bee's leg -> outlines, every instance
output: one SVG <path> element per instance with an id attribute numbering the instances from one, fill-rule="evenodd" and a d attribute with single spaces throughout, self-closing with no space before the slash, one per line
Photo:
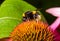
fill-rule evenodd
<path id="1" fill-rule="evenodd" d="M 24 18 L 21 20 L 26 21 L 27 20 L 26 17 L 22 17 Z"/>

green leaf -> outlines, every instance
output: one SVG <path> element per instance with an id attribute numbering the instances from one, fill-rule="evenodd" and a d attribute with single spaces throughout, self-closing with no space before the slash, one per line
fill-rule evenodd
<path id="1" fill-rule="evenodd" d="M 21 23 L 22 19 L 22 13 L 24 13 L 26 11 L 31 10 L 35 10 L 36 8 L 26 2 L 19 0 L 8 0 L 4 1 L 5 2 L 1 5 L 0 10 L 0 38 L 7 37 L 8 37 L 14 28 L 20 23 Z"/>
<path id="2" fill-rule="evenodd" d="M 24 1 L 20 0 L 5 0 L 3 4 L 1 5 L 0 10 L 0 38 L 7 37 L 8 37 L 15 27 L 22 22 L 22 13 L 27 12 L 25 11 L 32 10 L 30 11 L 36 10 L 36 8 Z M 42 19 L 43 19 L 43 18 L 42 17 Z M 45 19 L 44 18 L 44 20 L 45 20 Z"/>

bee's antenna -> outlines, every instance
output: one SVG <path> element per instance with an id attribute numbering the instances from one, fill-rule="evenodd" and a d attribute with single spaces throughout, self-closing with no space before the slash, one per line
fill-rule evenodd
<path id="1" fill-rule="evenodd" d="M 42 9 L 43 8 L 39 8 L 34 11 L 38 11 Z"/>

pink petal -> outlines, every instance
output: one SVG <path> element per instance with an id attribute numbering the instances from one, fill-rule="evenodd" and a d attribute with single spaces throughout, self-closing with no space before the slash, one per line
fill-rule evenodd
<path id="1" fill-rule="evenodd" d="M 58 41 L 60 41 L 60 23 L 59 25 L 54 32 L 55 36 L 55 39 L 53 40 Z"/>
<path id="2" fill-rule="evenodd" d="M 58 18 L 50 25 L 51 29 L 55 30 L 59 25 L 60 23 L 60 18 Z"/>
<path id="3" fill-rule="evenodd" d="M 10 38 L 8 37 L 3 37 L 5 38 L 1 38 L 0 41 L 10 41 Z"/>
<path id="4" fill-rule="evenodd" d="M 60 7 L 53 7 L 55 8 L 50 8 L 45 11 L 47 12 L 54 16 L 59 17 L 60 17 Z"/>

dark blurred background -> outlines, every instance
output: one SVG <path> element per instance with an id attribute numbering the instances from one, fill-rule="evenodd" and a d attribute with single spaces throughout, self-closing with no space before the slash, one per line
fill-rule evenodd
<path id="1" fill-rule="evenodd" d="M 0 6 L 4 1 L 6 0 L 0 0 Z"/>

